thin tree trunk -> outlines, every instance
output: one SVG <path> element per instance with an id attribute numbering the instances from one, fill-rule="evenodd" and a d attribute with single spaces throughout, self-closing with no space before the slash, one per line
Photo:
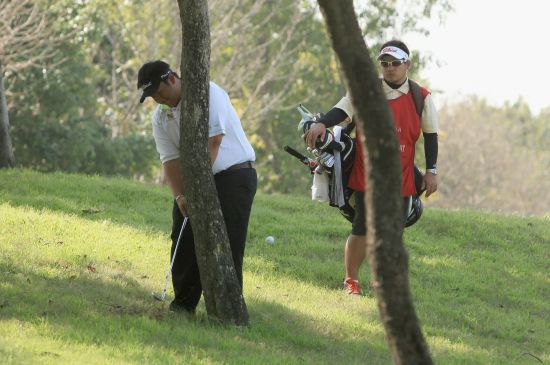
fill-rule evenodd
<path id="1" fill-rule="evenodd" d="M 5 92 L 2 63 L 0 61 L 0 168 L 9 168 L 15 166 L 15 158 L 12 146 L 11 138 L 9 132 L 10 125 L 9 118 L 6 95 Z"/>
<path id="2" fill-rule="evenodd" d="M 403 228 L 401 188 L 401 170 L 394 123 L 386 100 L 358 24 L 351 0 L 334 1 L 328 0 L 318 0 L 325 19 L 333 47 L 341 63 L 354 108 L 358 127 L 366 140 L 361 142 L 365 148 L 365 165 L 367 173 L 366 181 L 368 188 L 365 195 L 365 202 L 367 209 L 367 253 L 373 277 L 373 283 L 392 358 L 395 364 L 433 364 L 415 312 L 409 287 L 408 274 L 408 256 L 402 241 Z"/>
<path id="3" fill-rule="evenodd" d="M 222 322 L 238 325 L 248 325 L 249 319 L 246 306 L 234 266 L 226 228 L 212 174 L 212 170 L 207 148 L 209 115 L 209 82 L 210 36 L 207 0 L 178 0 L 182 25 L 182 62 L 181 66 L 182 84 L 182 97 L 180 129 L 181 133 L 180 142 L 181 164 L 185 189 L 189 204 L 188 208 L 194 231 L 196 253 L 208 316 Z"/>

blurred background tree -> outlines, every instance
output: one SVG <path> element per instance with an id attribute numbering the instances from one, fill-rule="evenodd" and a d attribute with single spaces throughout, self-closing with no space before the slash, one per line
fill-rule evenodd
<path id="1" fill-rule="evenodd" d="M 434 204 L 446 208 L 466 208 L 543 215 L 549 213 L 549 204 L 545 196 L 550 189 L 550 148 L 547 141 L 550 136 L 550 113 L 542 111 L 537 118 L 532 116 L 527 105 L 521 100 L 500 108 L 489 106 L 486 101 L 474 96 L 470 96 L 451 105 L 445 105 L 440 110 L 443 133 L 441 140 L 439 164 L 443 171 L 439 193 L 435 198 Z"/>
<path id="2" fill-rule="evenodd" d="M 51 21 L 51 17 L 42 10 L 39 5 L 27 0 L 16 1 L 12 0 L 0 1 L 0 13 L 2 17 L 0 24 L 0 167 L 15 167 L 15 160 L 10 133 L 9 108 L 4 80 L 5 75 L 16 74 L 30 68 L 45 64 L 53 58 L 57 51 L 55 47 L 58 41 L 57 37 L 53 36 Z"/>

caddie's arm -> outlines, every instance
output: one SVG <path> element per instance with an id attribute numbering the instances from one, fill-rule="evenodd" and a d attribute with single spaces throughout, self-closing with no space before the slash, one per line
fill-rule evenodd
<path id="1" fill-rule="evenodd" d="M 326 126 L 321 122 L 317 122 L 319 123 L 314 123 L 310 128 L 304 135 L 304 139 L 308 147 L 314 148 L 316 140 L 319 138 L 322 140 L 325 138 L 326 130 Z"/>
<path id="2" fill-rule="evenodd" d="M 346 96 L 341 99 L 337 105 L 319 119 L 318 123 L 313 124 L 311 128 L 305 133 L 304 138 L 306 143 L 309 147 L 314 148 L 317 137 L 324 141 L 326 129 L 337 125 L 346 121 L 351 121 L 353 109 L 348 97 Z"/>
<path id="3" fill-rule="evenodd" d="M 438 186 L 437 177 L 438 138 L 438 124 L 439 124 L 435 107 L 430 93 L 426 96 L 423 110 L 421 123 L 424 139 L 424 145 L 426 169 L 423 179 L 423 188 L 426 189 L 425 194 L 427 198 L 436 191 Z"/>

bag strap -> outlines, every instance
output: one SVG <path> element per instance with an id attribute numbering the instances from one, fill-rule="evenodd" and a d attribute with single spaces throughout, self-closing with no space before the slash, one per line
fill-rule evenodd
<path id="1" fill-rule="evenodd" d="M 414 81 L 410 79 L 409 80 L 409 86 L 415 105 L 416 112 L 420 119 L 422 118 L 422 114 L 424 106 L 424 97 L 421 91 L 419 84 Z"/>
<path id="2" fill-rule="evenodd" d="M 350 134 L 352 133 L 356 126 L 356 125 L 355 121 L 351 120 L 353 121 L 348 124 L 348 125 L 343 128 L 342 132 L 343 132 L 349 135 Z"/>

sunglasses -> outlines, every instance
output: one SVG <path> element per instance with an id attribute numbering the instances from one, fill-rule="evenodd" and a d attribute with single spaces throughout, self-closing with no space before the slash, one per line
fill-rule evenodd
<path id="1" fill-rule="evenodd" d="M 396 60 L 392 61 L 380 61 L 380 65 L 385 68 L 389 67 L 390 65 L 394 67 L 397 67 L 406 62 L 405 60 Z"/>

